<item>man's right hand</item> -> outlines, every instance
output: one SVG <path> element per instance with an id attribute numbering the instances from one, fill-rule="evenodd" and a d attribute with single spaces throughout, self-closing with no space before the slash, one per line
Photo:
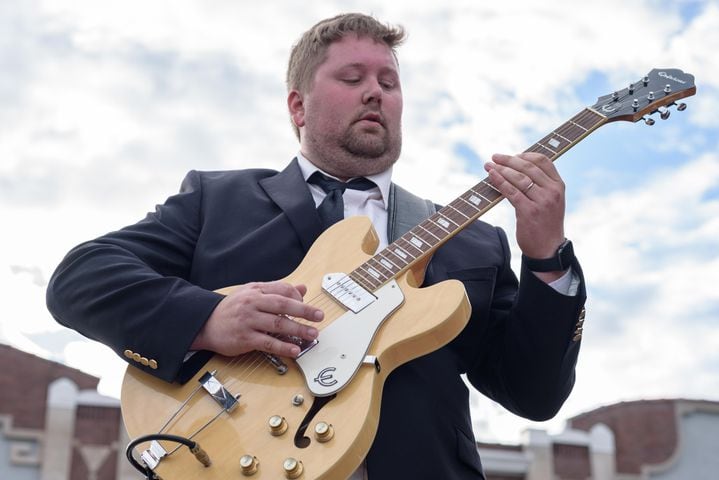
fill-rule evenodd
<path id="1" fill-rule="evenodd" d="M 307 290 L 305 285 L 294 286 L 287 283 L 277 281 L 264 283 L 249 283 L 236 288 L 218 304 L 191 345 L 191 350 L 209 350 L 228 356 L 234 356 L 254 350 L 258 350 L 280 356 L 296 358 L 300 351 L 299 346 L 278 339 L 272 334 L 281 334 L 299 337 L 311 341 L 317 338 L 319 330 L 294 320 L 300 318 L 314 322 L 320 322 L 324 317 L 323 311 L 303 302 L 303 297 Z"/>

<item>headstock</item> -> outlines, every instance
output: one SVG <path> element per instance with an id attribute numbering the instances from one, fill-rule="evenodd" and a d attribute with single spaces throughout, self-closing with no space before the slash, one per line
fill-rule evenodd
<path id="1" fill-rule="evenodd" d="M 626 88 L 598 98 L 597 103 L 590 108 L 607 117 L 607 122 L 622 120 L 636 122 L 642 119 L 649 125 L 654 125 L 654 120 L 647 116 L 659 112 L 662 119 L 667 119 L 670 114 L 669 107 L 676 105 L 675 101 L 695 94 L 694 76 L 677 69 L 654 69 L 643 78 L 631 84 Z M 683 102 L 676 106 L 680 112 L 687 107 Z"/>

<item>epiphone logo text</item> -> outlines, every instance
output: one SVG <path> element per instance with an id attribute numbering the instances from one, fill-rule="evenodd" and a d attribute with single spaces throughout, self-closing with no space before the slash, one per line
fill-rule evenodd
<path id="1" fill-rule="evenodd" d="M 658 76 L 671 80 L 672 80 L 679 83 L 684 84 L 687 82 L 672 76 L 669 74 L 665 72 L 662 71 L 658 73 Z"/>

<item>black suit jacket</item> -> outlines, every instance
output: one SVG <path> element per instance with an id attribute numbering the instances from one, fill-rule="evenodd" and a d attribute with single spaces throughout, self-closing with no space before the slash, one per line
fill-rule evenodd
<path id="1" fill-rule="evenodd" d="M 293 271 L 322 230 L 311 195 L 295 162 L 281 172 L 260 169 L 222 172 L 189 172 L 179 192 L 138 223 L 78 246 L 66 256 L 51 279 L 47 295 L 48 308 L 59 322 L 109 346 L 135 365 L 169 382 L 192 375 L 203 355 L 197 355 L 186 364 L 183 360 L 194 338 L 222 296 L 212 291 L 229 285 L 281 279 Z M 463 281 L 472 305 L 472 317 L 463 332 L 446 347 L 397 368 L 385 382 L 378 433 L 366 460 L 370 480 L 409 478 L 483 479 L 471 426 L 467 388 L 460 375 L 464 374 L 477 389 L 518 415 L 539 421 L 554 416 L 572 389 L 579 343 L 573 334 L 586 296 L 582 280 L 577 296 L 562 296 L 523 268 L 521 286 L 510 268 L 508 242 L 502 230 L 477 221 L 441 247 L 427 268 L 426 285 L 452 278 Z M 573 271 L 581 277 L 581 268 L 575 263 Z"/>

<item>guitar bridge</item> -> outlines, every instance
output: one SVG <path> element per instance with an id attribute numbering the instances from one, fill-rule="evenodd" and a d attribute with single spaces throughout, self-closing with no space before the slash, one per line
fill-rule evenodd
<path id="1" fill-rule="evenodd" d="M 219 380 L 215 377 L 216 371 L 211 372 L 206 372 L 199 380 L 200 384 L 223 409 L 229 413 L 237 407 L 239 395 L 237 397 L 233 396 Z"/>

